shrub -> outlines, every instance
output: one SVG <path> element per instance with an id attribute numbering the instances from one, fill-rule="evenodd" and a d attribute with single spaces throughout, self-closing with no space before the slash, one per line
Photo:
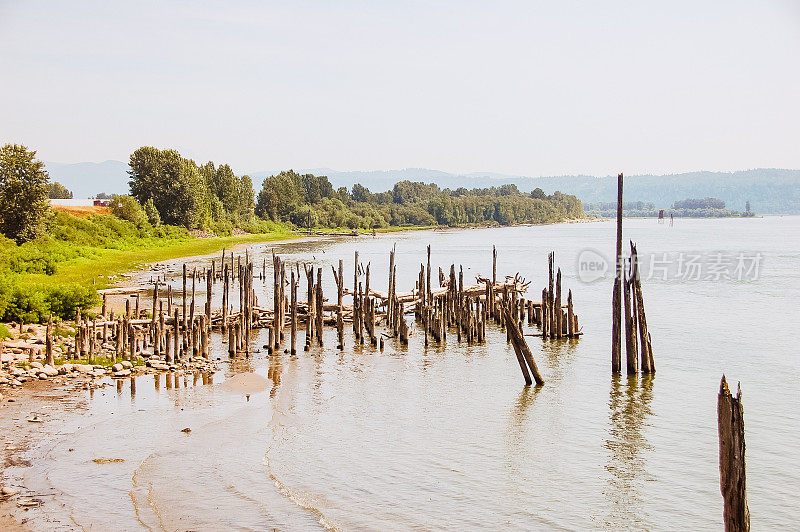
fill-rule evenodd
<path id="1" fill-rule="evenodd" d="M 145 211 L 139 203 L 132 196 L 124 195 L 114 195 L 110 203 L 112 213 L 119 218 L 132 222 L 138 227 L 141 227 L 148 223 L 148 217 Z"/>

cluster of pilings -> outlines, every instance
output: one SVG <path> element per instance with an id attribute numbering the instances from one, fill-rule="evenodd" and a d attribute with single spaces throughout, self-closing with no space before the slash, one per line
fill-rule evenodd
<path id="1" fill-rule="evenodd" d="M 578 323 L 578 316 L 574 311 L 571 289 L 568 291 L 565 305 L 562 296 L 562 277 L 560 267 L 554 275 L 554 255 L 552 251 L 548 256 L 549 282 L 547 287 L 542 290 L 542 301 L 540 305 L 530 302 L 530 309 L 532 313 L 533 323 L 540 326 L 543 338 L 559 339 L 564 338 L 574 338 L 582 335 Z"/>
<path id="2" fill-rule="evenodd" d="M 331 268 L 336 290 L 335 303 L 326 300 L 323 290 L 323 268 L 303 263 L 307 286 L 305 301 L 299 301 L 300 263 L 288 266 L 282 257 L 272 254 L 272 308 L 259 307 L 253 286 L 254 278 L 267 282 L 266 259 L 261 262 L 259 275 L 251 255 L 246 251 L 243 257 L 223 254 L 219 263 L 214 258 L 209 268 L 189 270 L 184 263 L 182 270 L 182 291 L 175 290 L 163 279 L 152 279 L 152 303 L 149 310 L 141 308 L 141 290 L 112 289 L 105 292 L 101 319 L 91 321 L 78 317 L 78 347 L 91 354 L 98 330 L 102 327 L 102 340 L 116 339 L 120 357 L 133 358 L 151 347 L 153 355 L 163 355 L 167 362 L 186 357 L 209 357 L 208 339 L 210 331 L 219 330 L 231 356 L 252 351 L 252 329 L 264 328 L 268 330 L 267 352 L 275 352 L 284 345 L 287 328 L 289 337 L 287 352 L 297 353 L 298 332 L 305 332 L 305 351 L 324 344 L 323 326 L 335 326 L 338 350 L 345 349 L 345 323 L 352 323 L 354 342 L 383 347 L 385 338 L 395 338 L 404 346 L 412 333 L 407 316 L 412 315 L 426 345 L 445 342 L 449 334 L 471 345 L 486 342 L 486 322 L 491 319 L 505 329 L 507 339 L 513 346 L 527 384 L 543 382 L 524 337 L 523 328 L 526 316 L 528 324 L 541 326 L 543 338 L 572 338 L 580 334 L 570 291 L 565 306 L 561 301 L 561 270 L 554 277 L 552 253 L 550 257 L 550 287 L 544 291 L 542 301 L 535 302 L 524 297 L 530 283 L 516 275 L 497 279 L 497 249 L 492 252 L 492 279 L 476 277 L 476 284 L 465 284 L 463 267 L 451 263 L 448 275 L 439 267 L 438 286 L 433 287 L 430 249 L 428 245 L 426 263 L 421 264 L 416 285 L 410 292 L 399 292 L 397 284 L 396 248 L 389 253 L 388 292 L 382 293 L 371 287 L 371 265 L 360 263 L 356 251 L 352 288 L 346 288 L 343 261 Z M 126 294 L 124 315 L 106 317 L 106 299 L 109 294 Z M 196 290 L 198 283 L 205 283 L 205 305 L 202 313 L 196 311 Z M 221 308 L 212 310 L 212 296 L 217 282 L 222 282 Z M 344 296 L 352 297 L 352 304 L 345 305 Z M 238 287 L 238 307 L 233 292 Z"/>

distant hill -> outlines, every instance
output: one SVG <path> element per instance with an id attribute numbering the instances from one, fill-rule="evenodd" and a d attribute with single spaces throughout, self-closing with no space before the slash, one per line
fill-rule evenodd
<path id="1" fill-rule="evenodd" d="M 746 201 L 750 201 L 752 210 L 758 214 L 800 214 L 800 170 L 770 169 L 756 169 L 736 172 L 697 172 L 668 175 L 632 175 L 625 178 L 625 201 L 639 201 L 653 203 L 657 209 L 668 208 L 675 202 L 687 198 L 715 197 L 723 200 L 730 209 L 744 211 Z M 382 171 L 338 171 L 327 168 L 294 169 L 299 172 L 326 175 L 334 186 L 351 188 L 353 184 L 360 183 L 374 192 L 390 190 L 396 182 L 404 180 L 434 182 L 442 188 L 482 188 L 514 183 L 522 192 L 529 192 L 538 187 L 548 194 L 557 190 L 575 195 L 585 203 L 611 202 L 616 200 L 616 176 L 597 177 L 583 175 L 548 177 L 528 177 L 482 172 L 459 175 L 430 169 L 416 168 Z M 125 194 L 128 190 L 127 164 L 119 161 L 106 161 L 101 163 L 46 163 L 52 179 L 59 181 L 73 191 L 75 197 L 86 197 L 100 192 Z M 263 179 L 277 171 L 249 172 L 257 192 Z"/>

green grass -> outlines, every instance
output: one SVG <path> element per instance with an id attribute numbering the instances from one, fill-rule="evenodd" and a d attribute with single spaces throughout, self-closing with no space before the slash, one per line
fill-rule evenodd
<path id="1" fill-rule="evenodd" d="M 12 334 L 8 328 L 5 324 L 0 323 L 0 339 L 5 339 L 12 338 Z"/>
<path id="2" fill-rule="evenodd" d="M 241 244 L 289 239 L 296 236 L 293 232 L 274 232 L 270 233 L 225 237 L 195 238 L 185 241 L 161 243 L 154 243 L 154 247 L 129 250 L 105 249 L 98 249 L 95 257 L 82 257 L 60 265 L 54 275 L 35 274 L 30 276 L 30 281 L 37 281 L 43 284 L 78 283 L 98 289 L 109 287 L 109 277 L 132 271 L 140 265 L 183 257 L 209 254 Z"/>
<path id="3" fill-rule="evenodd" d="M 250 226 L 262 232 L 258 234 L 197 238 L 183 228 L 164 226 L 137 225 L 110 215 L 98 215 L 80 218 L 63 213 L 56 213 L 46 236 L 21 245 L 0 236 L 0 319 L 4 321 L 45 322 L 51 314 L 54 318 L 73 319 L 78 308 L 85 312 L 95 308 L 100 301 L 96 289 L 107 288 L 112 282 L 110 278 L 135 269 L 140 265 L 186 256 L 210 254 L 222 249 L 245 243 L 287 239 L 296 235 L 285 226 L 265 221 L 253 222 Z"/>

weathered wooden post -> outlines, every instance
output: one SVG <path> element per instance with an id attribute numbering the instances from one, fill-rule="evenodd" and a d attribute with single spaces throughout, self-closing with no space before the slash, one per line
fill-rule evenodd
<path id="1" fill-rule="evenodd" d="M 229 276 L 229 271 L 228 264 L 223 264 L 223 283 L 222 306 L 222 322 L 221 329 L 223 333 L 226 331 L 228 324 L 229 290 L 229 285 L 230 281 Z"/>
<path id="2" fill-rule="evenodd" d="M 46 329 L 46 337 L 45 341 L 46 345 L 45 349 L 46 355 L 46 364 L 55 367 L 53 350 L 52 315 L 50 315 L 48 321 Z"/>
<path id="3" fill-rule="evenodd" d="M 496 285 L 497 281 L 496 275 L 497 269 L 497 253 L 496 246 L 493 245 L 492 256 L 492 284 L 493 288 Z"/>
<path id="4" fill-rule="evenodd" d="M 182 317 L 184 329 L 186 327 L 187 311 L 187 268 L 184 262 L 182 269 L 182 283 L 183 281 L 182 290 Z"/>
<path id="5" fill-rule="evenodd" d="M 638 370 L 638 357 L 636 333 L 636 319 L 632 310 L 631 293 L 631 289 L 632 279 L 627 279 L 627 271 L 623 270 L 623 279 L 624 315 L 625 329 L 626 349 L 627 375 L 637 374 Z"/>
<path id="6" fill-rule="evenodd" d="M 427 304 L 430 305 L 433 300 L 431 289 L 431 247 L 429 243 L 427 246 L 427 259 L 426 282 L 426 286 Z"/>
<path id="7" fill-rule="evenodd" d="M 743 411 L 741 400 L 741 389 L 739 385 L 735 398 L 730 392 L 725 376 L 723 374 L 718 397 L 718 421 L 719 443 L 720 485 L 724 501 L 723 519 L 726 532 L 746 532 L 750 530 L 750 516 L 747 504 L 746 489 L 745 442 Z"/>
<path id="8" fill-rule="evenodd" d="M 207 285 L 206 290 L 206 304 L 205 313 L 207 322 L 210 326 L 211 322 L 212 308 L 212 299 L 213 279 L 213 275 L 207 275 L 206 282 Z"/>
<path id="9" fill-rule="evenodd" d="M 295 271 L 292 269 L 291 276 L 291 288 L 290 286 L 291 300 L 290 306 L 291 312 L 291 329 L 290 338 L 291 346 L 290 351 L 292 355 L 296 354 L 297 319 L 297 283 L 295 279 Z"/>
<path id="10" fill-rule="evenodd" d="M 353 296 L 353 311 L 352 315 L 353 319 L 352 322 L 354 334 L 356 339 L 358 339 L 359 324 L 358 321 L 359 317 L 357 313 L 358 301 L 357 302 L 358 286 L 359 271 L 358 256 L 358 252 L 357 249 L 354 253 L 354 273 Z"/>
<path id="11" fill-rule="evenodd" d="M 276 351 L 280 345 L 281 313 L 283 302 L 280 287 L 280 258 L 273 252 L 273 330 L 274 334 L 273 339 L 273 347 Z"/>
<path id="12" fill-rule="evenodd" d="M 228 351 L 231 358 L 236 355 L 236 342 L 235 325 L 231 324 L 228 328 Z M 270 350 L 272 347 L 270 344 Z"/>
<path id="13" fill-rule="evenodd" d="M 569 289 L 567 297 L 567 336 L 571 338 L 575 337 L 577 332 L 574 328 L 574 315 L 573 304 L 572 300 L 571 289 Z"/>
<path id="14" fill-rule="evenodd" d="M 621 372 L 621 303 L 622 263 L 621 259 L 622 251 L 622 223 L 623 181 L 623 173 L 618 174 L 617 193 L 617 221 L 616 230 L 615 277 L 612 296 L 612 373 L 617 374 Z"/>
<path id="15" fill-rule="evenodd" d="M 153 295 L 152 300 L 152 309 L 151 326 L 154 325 L 157 319 L 157 314 L 156 310 L 158 298 L 158 291 L 159 283 L 157 279 L 154 283 Z"/>
<path id="16" fill-rule="evenodd" d="M 208 360 L 210 354 L 209 349 L 209 334 L 210 322 L 207 320 L 206 315 L 200 315 L 200 340 L 202 356 Z"/>
<path id="17" fill-rule="evenodd" d="M 502 310 L 506 327 L 511 335 L 511 342 L 513 346 L 522 370 L 527 385 L 532 384 L 530 376 L 525 368 L 526 364 L 537 385 L 543 385 L 544 381 L 533 358 L 529 348 L 518 325 L 511 315 L 508 306 L 503 305 Z"/>
<path id="18" fill-rule="evenodd" d="M 561 271 L 558 267 L 556 279 L 556 290 L 554 311 L 556 328 L 555 333 L 556 338 L 560 338 L 563 336 L 562 319 L 561 320 L 562 312 L 561 285 Z"/>
<path id="19" fill-rule="evenodd" d="M 305 345 L 304 350 L 306 351 L 310 350 L 314 330 L 315 308 L 315 301 L 314 270 L 313 266 L 304 265 L 304 268 L 308 284 L 307 289 L 307 319 Z"/>
<path id="20" fill-rule="evenodd" d="M 548 290 L 546 287 L 542 292 L 541 315 L 541 330 L 543 339 L 547 338 L 549 333 L 548 328 L 550 321 L 548 306 L 549 306 L 549 299 Z"/>
<path id="21" fill-rule="evenodd" d="M 324 303 L 322 282 L 323 280 L 322 269 L 320 266 L 317 270 L 316 295 L 316 312 L 315 333 L 319 346 L 323 346 L 323 307 Z"/>
<path id="22" fill-rule="evenodd" d="M 175 361 L 179 361 L 178 360 L 180 356 L 179 345 L 180 332 L 181 324 L 179 318 L 177 306 L 174 310 L 173 321 L 174 332 L 173 339 L 173 356 Z"/>
<path id="23" fill-rule="evenodd" d="M 343 262 L 340 258 L 338 266 L 338 276 L 336 270 L 333 270 L 334 277 L 337 285 L 337 310 L 336 321 L 338 345 L 339 350 L 344 349 L 344 334 L 343 311 Z"/>
<path id="24" fill-rule="evenodd" d="M 633 291 L 636 303 L 635 303 L 641 347 L 641 369 L 643 373 L 651 373 L 655 372 L 654 360 L 652 354 L 650 338 L 648 331 L 641 286 L 641 280 L 638 265 L 638 253 L 635 245 L 631 241 L 631 255 Z"/>
<path id="25" fill-rule="evenodd" d="M 118 317 L 117 319 L 115 340 L 116 354 L 116 358 L 122 358 L 124 351 L 124 332 L 125 330 L 123 317 Z"/>

